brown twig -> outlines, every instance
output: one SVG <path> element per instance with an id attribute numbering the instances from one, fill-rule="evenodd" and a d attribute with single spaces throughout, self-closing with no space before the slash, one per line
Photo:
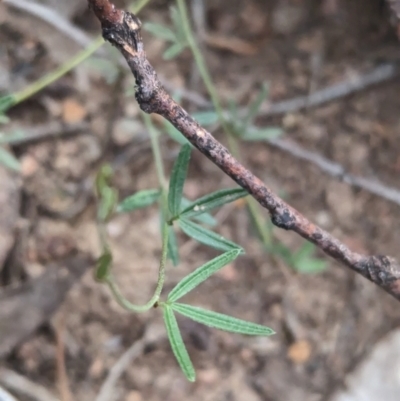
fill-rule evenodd
<path id="1" fill-rule="evenodd" d="M 26 396 L 33 400 L 38 401 L 61 401 L 51 393 L 44 387 L 13 371 L 5 368 L 0 368 L 0 383 L 10 390 L 11 390 L 21 395 Z"/>
<path id="2" fill-rule="evenodd" d="M 328 159 L 318 153 L 305 149 L 295 142 L 278 138 L 265 140 L 268 144 L 295 157 L 295 158 L 306 161 L 314 165 L 327 174 L 335 178 L 356 188 L 362 189 L 379 197 L 394 203 L 400 206 L 400 189 L 388 186 L 378 180 L 364 177 L 356 176 L 347 172 L 344 166 Z"/>
<path id="3" fill-rule="evenodd" d="M 317 246 L 326 253 L 383 288 L 400 301 L 400 264 L 392 258 L 384 255 L 367 256 L 353 252 L 344 244 L 327 232 L 312 223 L 296 210 L 287 204 L 275 194 L 259 179 L 242 165 L 208 132 L 197 123 L 181 106 L 177 104 L 165 90 L 158 79 L 155 71 L 146 57 L 140 32 L 141 24 L 138 18 L 131 13 L 116 9 L 108 0 L 87 0 L 102 24 L 103 37 L 121 51 L 136 78 L 136 98 L 142 110 L 148 113 L 158 113 L 169 121 L 199 150 L 224 172 L 243 188 L 247 190 L 259 203 L 269 211 L 273 224 L 281 228 L 294 231 Z"/>
<path id="4" fill-rule="evenodd" d="M 73 401 L 74 399 L 70 387 L 69 380 L 66 367 L 65 354 L 65 344 L 64 337 L 66 326 L 66 317 L 63 311 L 61 315 L 55 326 L 56 344 L 56 357 L 57 377 L 58 387 L 61 398 L 62 401 Z"/>
<path id="5" fill-rule="evenodd" d="M 264 105 L 261 107 L 259 116 L 267 116 L 278 115 L 302 110 L 303 109 L 319 106 L 350 95 L 356 92 L 364 90 L 371 86 L 386 82 L 398 76 L 400 72 L 398 67 L 393 63 L 385 63 L 375 68 L 371 71 L 367 73 L 358 73 L 352 77 L 344 80 L 336 84 L 334 84 L 305 96 L 301 96 L 294 98 Z"/>

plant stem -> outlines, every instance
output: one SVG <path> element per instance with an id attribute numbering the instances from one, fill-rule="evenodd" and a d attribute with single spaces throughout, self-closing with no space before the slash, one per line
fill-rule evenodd
<path id="1" fill-rule="evenodd" d="M 106 283 L 107 283 L 116 300 L 120 305 L 120 306 L 129 311 L 139 313 L 147 311 L 153 307 L 159 299 L 162 291 L 165 279 L 165 270 L 167 258 L 168 250 L 168 226 L 165 222 L 163 225 L 162 254 L 160 262 L 158 278 L 156 288 L 152 297 L 147 303 L 143 305 L 139 305 L 133 304 L 126 299 L 122 294 L 118 286 L 112 276 L 110 276 L 106 279 Z"/>
<path id="2" fill-rule="evenodd" d="M 143 118 L 151 140 L 151 145 L 155 163 L 156 167 L 157 175 L 159 183 L 161 187 L 162 191 L 165 191 L 167 187 L 167 182 L 165 174 L 164 169 L 159 141 L 159 134 L 153 124 L 149 115 L 145 113 L 142 113 Z"/>
<path id="3" fill-rule="evenodd" d="M 104 41 L 101 36 L 96 39 L 96 40 L 85 49 L 72 58 L 70 59 L 52 72 L 40 78 L 22 90 L 18 92 L 13 95 L 13 106 L 25 100 L 33 95 L 37 93 L 63 76 L 84 61 L 100 48 L 103 45 Z"/>
<path id="4" fill-rule="evenodd" d="M 234 156 L 235 157 L 240 160 L 240 152 L 238 142 L 233 133 L 226 119 L 216 90 L 203 56 L 191 29 L 188 13 L 185 0 L 176 0 L 181 17 L 184 31 L 190 48 L 205 86 L 209 94 L 223 129 L 227 135 L 229 148 Z M 271 233 L 267 226 L 266 220 L 259 210 L 259 207 L 255 201 L 250 198 L 246 198 L 246 203 L 260 237 L 265 247 L 268 248 L 271 242 Z"/>
<path id="5" fill-rule="evenodd" d="M 93 54 L 105 43 L 102 37 L 99 36 L 85 49 L 80 52 L 56 69 L 48 74 L 47 74 L 20 91 L 10 95 L 10 100 L 7 105 L 7 109 L 18 104 L 37 93 L 62 77 L 91 56 Z M 140 0 L 137 5 L 131 6 L 130 8 L 133 13 L 139 13 L 151 0 Z M 4 113 L 7 110 L 3 110 Z"/>

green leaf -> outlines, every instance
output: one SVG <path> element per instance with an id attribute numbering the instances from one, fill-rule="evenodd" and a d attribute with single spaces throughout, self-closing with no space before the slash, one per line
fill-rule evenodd
<path id="1" fill-rule="evenodd" d="M 295 253 L 291 255 L 291 264 L 293 268 L 297 271 L 301 273 L 308 274 L 313 274 L 318 273 L 326 269 L 326 263 L 324 260 L 314 257 L 313 256 L 316 248 L 314 244 L 307 242 L 305 242 L 303 246 Z"/>
<path id="2" fill-rule="evenodd" d="M 174 32 L 169 28 L 163 25 L 149 22 L 144 24 L 144 29 L 150 33 L 157 37 L 171 42 L 175 42 L 176 40 L 176 36 Z"/>
<path id="3" fill-rule="evenodd" d="M 173 167 L 170 180 L 168 198 L 168 204 L 170 213 L 173 217 L 179 215 L 182 196 L 184 183 L 186 178 L 188 169 L 191 152 L 191 148 L 190 145 L 183 145 Z"/>
<path id="4" fill-rule="evenodd" d="M 87 65 L 88 69 L 93 70 L 91 71 L 97 72 L 104 78 L 109 85 L 110 85 L 116 82 L 120 71 L 119 67 L 114 61 L 103 58 L 93 56 L 85 61 L 85 65 Z"/>
<path id="5" fill-rule="evenodd" d="M 182 145 L 189 144 L 192 146 L 188 140 L 184 137 L 182 133 L 181 133 L 170 123 L 166 120 L 164 120 L 164 126 L 165 130 L 170 137 L 172 139 L 176 142 Z"/>
<path id="6" fill-rule="evenodd" d="M 210 214 L 206 212 L 203 212 L 202 214 L 194 216 L 192 217 L 197 221 L 210 226 L 213 227 L 217 225 L 217 220 Z M 189 200 L 183 196 L 182 200 L 181 205 L 182 210 L 184 210 L 189 207 L 194 203 Z"/>
<path id="7" fill-rule="evenodd" d="M 237 200 L 248 195 L 247 191 L 241 188 L 235 188 L 233 189 L 226 189 L 220 190 L 205 196 L 198 199 L 181 211 L 180 216 L 182 218 L 191 218 L 202 214 L 212 209 L 219 207 L 223 205 Z"/>
<path id="8" fill-rule="evenodd" d="M 170 13 L 174 28 L 176 33 L 176 37 L 177 41 L 183 45 L 187 45 L 187 40 L 184 27 L 184 23 L 182 20 L 181 15 L 177 8 L 177 7 L 172 6 L 170 9 Z"/>
<path id="9" fill-rule="evenodd" d="M 194 382 L 195 380 L 195 371 L 184 343 L 172 308 L 168 305 L 164 304 L 163 307 L 163 316 L 166 329 L 169 341 L 171 345 L 172 350 L 179 365 L 186 377 L 189 381 Z"/>
<path id="10" fill-rule="evenodd" d="M 101 221 L 105 221 L 109 219 L 114 211 L 118 200 L 118 195 L 117 191 L 113 188 L 109 187 L 103 187 L 102 189 L 100 201 L 98 208 L 98 219 Z"/>
<path id="11" fill-rule="evenodd" d="M 160 189 L 148 189 L 146 190 L 139 191 L 132 195 L 124 199 L 118 206 L 116 210 L 118 213 L 122 213 L 129 212 L 152 205 L 154 203 L 159 199 L 160 195 Z"/>
<path id="12" fill-rule="evenodd" d="M 109 182 L 112 176 L 113 171 L 111 166 L 109 164 L 105 164 L 103 165 L 102 165 L 97 174 L 95 182 L 96 194 L 98 197 L 102 197 L 101 196 L 103 189 L 109 186 Z"/>
<path id="13" fill-rule="evenodd" d="M 179 225 L 183 232 L 190 237 L 203 244 L 222 251 L 228 251 L 234 249 L 240 249 L 243 253 L 243 249 L 237 244 L 231 241 L 226 239 L 220 235 L 209 230 L 197 224 L 185 219 L 179 219 Z"/>
<path id="14" fill-rule="evenodd" d="M 205 126 L 209 126 L 218 123 L 219 119 L 219 118 L 218 114 L 214 111 L 202 111 L 204 112 L 199 112 L 193 113 L 193 117 L 200 125 Z"/>
<path id="15" fill-rule="evenodd" d="M 293 266 L 298 273 L 309 274 L 314 274 L 319 273 L 325 270 L 327 266 L 326 262 L 324 260 L 318 259 L 304 259 L 302 260 L 296 260 L 293 262 Z"/>
<path id="16" fill-rule="evenodd" d="M 261 325 L 249 322 L 219 313 L 211 311 L 201 308 L 188 305 L 186 304 L 174 303 L 170 305 L 172 309 L 180 314 L 206 326 L 230 332 L 248 335 L 263 336 L 270 336 L 276 333 L 271 328 Z"/>
<path id="17" fill-rule="evenodd" d="M 191 291 L 207 279 L 216 272 L 237 258 L 241 251 L 240 249 L 236 249 L 225 253 L 209 261 L 182 279 L 171 291 L 168 296 L 168 302 L 174 302 L 176 301 Z"/>
<path id="18" fill-rule="evenodd" d="M 0 146 L 0 164 L 11 170 L 18 171 L 20 171 L 21 166 L 20 163 L 16 157 L 10 152 L 4 148 Z"/>
<path id="19" fill-rule="evenodd" d="M 307 241 L 300 247 L 300 249 L 296 252 L 294 253 L 293 257 L 297 259 L 308 259 L 311 257 L 315 250 L 315 245 Z"/>
<path id="20" fill-rule="evenodd" d="M 180 43 L 176 43 L 172 45 L 167 49 L 165 51 L 163 54 L 163 59 L 166 60 L 171 60 L 178 56 L 184 50 L 186 46 L 185 46 Z"/>
<path id="21" fill-rule="evenodd" d="M 13 95 L 5 95 L 7 96 L 0 97 L 0 113 L 4 113 L 15 104 L 15 96 Z"/>
<path id="22" fill-rule="evenodd" d="M 105 250 L 103 254 L 100 256 L 96 262 L 95 277 L 95 279 L 101 282 L 105 281 L 109 275 L 112 261 L 112 255 L 110 251 L 109 250 Z"/>
<path id="23" fill-rule="evenodd" d="M 242 133 L 241 137 L 243 140 L 250 141 L 261 141 L 278 138 L 278 137 L 282 135 L 282 130 L 283 129 L 279 128 L 269 127 L 271 128 L 259 129 L 250 129 L 245 132 Z"/>
<path id="24" fill-rule="evenodd" d="M 0 133 L 0 144 L 17 144 L 21 141 L 26 138 L 26 135 L 24 131 L 19 129 L 18 129 L 10 131 L 6 134 L 4 134 Z"/>
<path id="25" fill-rule="evenodd" d="M 248 113 L 244 121 L 243 126 L 246 128 L 258 114 L 262 103 L 265 101 L 268 96 L 268 85 L 264 82 L 259 93 L 254 102 L 250 105 Z"/>
<path id="26" fill-rule="evenodd" d="M 6 115 L 0 113 L 0 124 L 6 124 L 10 122 L 9 116 L 8 118 Z"/>
<path id="27" fill-rule="evenodd" d="M 173 226 L 168 226 L 169 233 L 168 238 L 168 257 L 172 262 L 174 266 L 176 266 L 180 263 L 179 250 L 177 240 L 175 232 L 173 228 Z"/>

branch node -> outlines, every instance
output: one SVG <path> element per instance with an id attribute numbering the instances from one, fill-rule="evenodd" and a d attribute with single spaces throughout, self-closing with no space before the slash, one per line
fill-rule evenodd
<path id="1" fill-rule="evenodd" d="M 295 227 L 296 223 L 296 221 L 294 217 L 288 208 L 277 208 L 271 216 L 271 220 L 273 224 L 279 228 L 287 230 L 291 230 Z"/>

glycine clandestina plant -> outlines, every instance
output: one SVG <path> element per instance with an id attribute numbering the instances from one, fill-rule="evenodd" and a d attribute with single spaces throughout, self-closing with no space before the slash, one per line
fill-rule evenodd
<path id="1" fill-rule="evenodd" d="M 173 167 L 167 192 L 162 188 L 148 189 L 137 192 L 118 203 L 118 193 L 111 185 L 112 172 L 110 166 L 104 166 L 99 172 L 96 182 L 96 192 L 98 200 L 97 217 L 99 234 L 103 249 L 102 255 L 98 258 L 95 274 L 97 280 L 108 285 L 115 298 L 122 307 L 133 312 L 145 312 L 156 306 L 162 310 L 164 322 L 172 350 L 181 369 L 189 381 L 195 381 L 195 371 L 180 332 L 175 313 L 180 314 L 201 324 L 230 332 L 248 335 L 267 336 L 274 334 L 273 330 L 267 327 L 187 304 L 178 301 L 218 271 L 244 253 L 243 248 L 200 224 L 214 225 L 215 221 L 209 212 L 216 208 L 246 196 L 247 192 L 241 188 L 225 189 L 209 194 L 191 202 L 183 197 L 183 189 L 187 174 L 192 147 L 186 143 L 181 149 Z M 107 242 L 105 223 L 116 213 L 126 213 L 152 205 L 158 201 L 160 206 L 162 219 L 162 252 L 157 285 L 153 297 L 144 305 L 135 305 L 128 301 L 121 293 L 112 274 L 112 252 Z M 199 267 L 180 281 L 170 292 L 164 301 L 160 299 L 165 277 L 166 262 L 169 257 L 175 265 L 179 262 L 178 249 L 173 228 L 175 224 L 188 236 L 201 243 L 223 252 L 223 253 Z"/>

